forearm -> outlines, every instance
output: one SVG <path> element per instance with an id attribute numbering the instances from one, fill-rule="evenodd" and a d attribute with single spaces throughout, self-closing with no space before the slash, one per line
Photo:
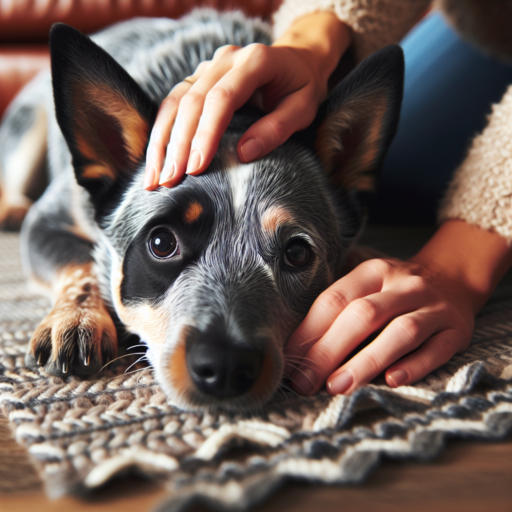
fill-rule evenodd
<path id="1" fill-rule="evenodd" d="M 488 231 L 460 220 L 448 220 L 441 225 L 439 229 L 424 247 L 411 260 L 440 273 L 455 281 L 462 283 L 471 295 L 475 315 L 479 311 L 492 294 L 497 284 L 512 264 L 512 248 L 505 238 L 494 232 Z"/>
<path id="2" fill-rule="evenodd" d="M 289 47 L 297 50 L 306 52 L 318 70 L 319 76 L 325 82 L 335 69 L 339 61 L 351 43 L 351 37 L 350 30 L 347 25 L 338 19 L 334 13 L 327 11 L 323 12 L 315 12 L 296 19 L 285 33 L 274 42 L 273 46 Z"/>

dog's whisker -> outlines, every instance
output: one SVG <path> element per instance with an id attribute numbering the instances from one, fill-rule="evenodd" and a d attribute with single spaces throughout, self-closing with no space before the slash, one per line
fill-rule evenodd
<path id="1" fill-rule="evenodd" d="M 138 345 L 134 345 L 127 348 L 127 350 L 132 350 L 130 349 L 141 347 L 146 347 L 147 349 L 147 345 L 145 344 L 136 344 Z"/>
<path id="2" fill-rule="evenodd" d="M 304 356 L 299 356 L 287 354 L 284 355 L 284 360 L 287 361 L 312 361 L 312 359 Z"/>
<path id="3" fill-rule="evenodd" d="M 310 382 L 313 387 L 317 385 L 316 384 L 304 371 L 302 371 L 299 367 L 296 371 L 301 374 Z"/>
<path id="4" fill-rule="evenodd" d="M 147 369 L 146 366 L 145 368 L 141 368 L 139 369 L 133 370 L 130 372 L 124 373 L 125 377 L 127 375 L 135 374 L 134 373 L 140 372 Z"/>
<path id="5" fill-rule="evenodd" d="M 130 369 L 131 368 L 146 358 L 147 361 L 146 355 L 144 352 L 143 356 L 133 363 L 126 369 L 124 373 L 127 374 L 127 373 Z"/>
<path id="6" fill-rule="evenodd" d="M 105 368 L 114 362 L 120 359 L 131 356 L 144 354 L 146 353 L 131 353 L 129 354 L 125 354 L 117 357 L 111 360 L 101 367 L 101 368 L 98 372 L 98 374 L 102 372 Z"/>
<path id="7" fill-rule="evenodd" d="M 291 393 L 296 397 L 302 399 L 300 400 L 305 400 L 308 398 L 303 395 L 300 394 L 294 390 L 294 389 L 287 385 L 283 383 L 281 383 L 280 388 L 281 388 Z"/>
<path id="8" fill-rule="evenodd" d="M 144 370 L 148 369 L 148 367 L 144 367 L 127 373 L 123 373 L 122 376 L 125 377 L 126 375 L 130 375 L 134 373 L 140 372 Z M 106 382 L 109 382 L 117 378 L 121 377 L 121 375 L 116 375 L 112 377 Z"/>
<path id="9" fill-rule="evenodd" d="M 287 365 L 294 369 L 294 370 L 298 370 L 301 368 L 311 369 L 316 370 L 314 369 L 318 368 L 318 365 L 309 364 L 305 364 L 302 362 L 299 363 L 287 362 Z"/>

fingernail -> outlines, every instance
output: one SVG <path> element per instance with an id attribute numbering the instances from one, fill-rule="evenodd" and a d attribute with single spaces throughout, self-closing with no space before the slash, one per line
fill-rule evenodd
<path id="1" fill-rule="evenodd" d="M 300 392 L 304 394 L 310 393 L 315 387 L 317 382 L 317 377 L 315 373 L 311 369 L 307 368 L 300 368 L 297 372 L 295 377 L 293 380 L 295 388 Z"/>
<path id="2" fill-rule="evenodd" d="M 192 174 L 199 169 L 201 162 L 201 156 L 198 150 L 193 150 L 190 155 L 188 164 L 186 172 L 188 174 Z"/>
<path id="3" fill-rule="evenodd" d="M 150 168 L 146 169 L 143 188 L 147 190 L 153 188 L 156 176 L 156 172 L 154 167 L 152 165 Z"/>
<path id="4" fill-rule="evenodd" d="M 245 161 L 248 162 L 253 160 L 257 158 L 261 155 L 263 151 L 263 147 L 261 143 L 258 139 L 254 138 L 250 138 L 241 146 L 240 150 L 243 156 Z"/>
<path id="5" fill-rule="evenodd" d="M 335 377 L 329 381 L 328 386 L 330 392 L 334 395 L 342 394 L 348 390 L 352 385 L 354 381 L 353 374 L 349 371 L 344 371 Z"/>
<path id="6" fill-rule="evenodd" d="M 171 163 L 165 165 L 161 175 L 160 177 L 159 184 L 162 185 L 168 182 L 173 178 L 175 169 L 175 165 L 174 161 L 169 162 Z"/>
<path id="7" fill-rule="evenodd" d="M 393 383 L 392 387 L 397 387 L 404 383 L 408 377 L 408 375 L 406 371 L 402 369 L 398 369 L 388 374 L 388 379 L 390 379 Z"/>

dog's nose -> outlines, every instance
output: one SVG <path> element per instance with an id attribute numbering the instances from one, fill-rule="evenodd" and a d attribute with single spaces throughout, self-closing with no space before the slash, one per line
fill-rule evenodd
<path id="1" fill-rule="evenodd" d="M 191 378 L 199 390 L 206 394 L 221 399 L 232 398 L 243 394 L 249 390 L 259 377 L 263 359 L 261 351 L 241 345 L 224 341 L 222 342 L 205 336 L 190 345 L 187 350 L 187 362 Z"/>

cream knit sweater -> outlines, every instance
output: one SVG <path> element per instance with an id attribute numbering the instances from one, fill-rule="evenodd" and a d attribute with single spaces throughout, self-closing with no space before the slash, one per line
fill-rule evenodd
<path id="1" fill-rule="evenodd" d="M 467 157 L 455 174 L 439 212 L 439 220 L 460 219 L 485 229 L 495 231 L 512 243 L 512 85 L 506 92 L 500 104 L 494 105 L 486 129 L 474 139 Z M 385 44 L 398 42 L 421 17 L 431 5 L 431 0 L 285 0 L 274 16 L 274 36 L 279 37 L 295 19 L 309 13 L 326 10 L 332 11 L 351 28 L 354 53 L 358 62 Z M 462 37 L 477 45 L 483 50 L 500 58 L 512 61 L 512 0 L 437 0 L 436 4 Z"/>

